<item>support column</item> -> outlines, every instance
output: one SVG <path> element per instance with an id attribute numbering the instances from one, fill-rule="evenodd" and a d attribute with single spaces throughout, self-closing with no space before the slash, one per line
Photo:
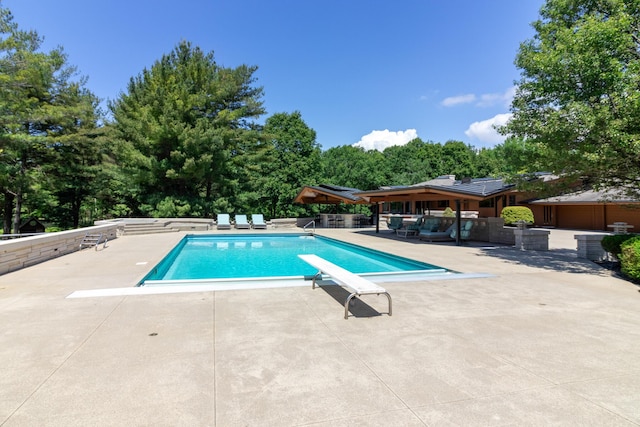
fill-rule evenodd
<path id="1" fill-rule="evenodd" d="M 456 205 L 456 245 L 459 246 L 461 245 L 461 236 L 460 238 L 461 232 L 461 204 L 460 199 L 456 199 L 455 203 Z"/>

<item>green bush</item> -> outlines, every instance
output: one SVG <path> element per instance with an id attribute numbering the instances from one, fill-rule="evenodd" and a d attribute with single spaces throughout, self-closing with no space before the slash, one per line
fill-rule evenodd
<path id="1" fill-rule="evenodd" d="M 621 272 L 633 280 L 640 280 L 640 235 L 627 240 L 621 244 L 621 251 L 619 256 L 621 268 Z"/>
<path id="2" fill-rule="evenodd" d="M 524 221 L 528 224 L 533 224 L 534 220 L 534 216 L 532 211 L 528 207 L 520 206 L 503 207 L 500 217 L 504 219 L 505 225 L 511 225 L 515 224 L 519 221 Z"/>
<path id="3" fill-rule="evenodd" d="M 442 216 L 445 217 L 455 217 L 456 215 L 453 210 L 449 207 L 446 207 L 443 212 Z"/>
<path id="4" fill-rule="evenodd" d="M 604 250 L 612 254 L 615 258 L 619 259 L 621 251 L 621 245 L 625 242 L 636 237 L 636 234 L 616 234 L 604 236 L 601 242 L 601 245 Z"/>

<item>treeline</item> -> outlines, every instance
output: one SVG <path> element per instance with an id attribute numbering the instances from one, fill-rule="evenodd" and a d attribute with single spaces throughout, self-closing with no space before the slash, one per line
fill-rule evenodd
<path id="1" fill-rule="evenodd" d="M 42 38 L 35 32 L 19 30 L 9 10 L 0 8 L 0 198 L 4 233 L 16 232 L 24 216 L 37 217 L 64 229 L 90 224 L 96 219 L 133 216 L 154 217 L 210 217 L 219 212 L 262 212 L 269 218 L 310 215 L 325 207 L 292 205 L 292 201 L 302 186 L 327 183 L 368 190 L 384 185 L 414 184 L 446 173 L 462 177 L 503 176 L 519 172 L 524 145 L 515 139 L 494 148 L 477 150 L 456 140 L 441 144 L 417 139 L 404 146 L 389 147 L 384 152 L 368 151 L 347 145 L 321 151 L 314 130 L 305 123 L 300 112 L 271 114 L 262 124 L 258 120 L 265 115 L 262 87 L 256 86 L 255 67 L 243 65 L 232 69 L 218 65 L 213 55 L 184 42 L 130 80 L 126 91 L 108 103 L 108 113 L 100 110 L 100 100 L 86 88 L 86 81 L 68 61 L 61 47 L 45 53 L 41 49 Z"/>

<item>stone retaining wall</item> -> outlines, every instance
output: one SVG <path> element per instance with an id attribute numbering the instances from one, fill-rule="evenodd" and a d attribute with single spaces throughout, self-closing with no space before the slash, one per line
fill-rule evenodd
<path id="1" fill-rule="evenodd" d="M 117 238 L 117 224 L 109 224 L 89 227 L 80 229 L 49 233 L 16 239 L 0 241 L 0 275 L 46 261 L 79 250 L 80 243 L 86 234 L 101 234 L 109 240 Z"/>

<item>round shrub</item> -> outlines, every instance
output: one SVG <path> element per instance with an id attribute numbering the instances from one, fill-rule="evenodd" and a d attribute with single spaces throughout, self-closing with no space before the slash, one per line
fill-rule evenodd
<path id="1" fill-rule="evenodd" d="M 515 224 L 520 221 L 524 221 L 528 224 L 533 224 L 534 220 L 534 216 L 532 211 L 528 207 L 520 206 L 511 206 L 503 208 L 500 217 L 504 219 L 505 225 L 511 225 Z"/>
<path id="2" fill-rule="evenodd" d="M 621 269 L 621 272 L 633 280 L 640 280 L 640 235 L 627 240 L 620 245 L 621 251 L 619 256 Z"/>
<path id="3" fill-rule="evenodd" d="M 443 212 L 442 216 L 445 217 L 455 217 L 456 215 L 453 210 L 449 207 L 446 207 L 444 211 Z"/>
<path id="4" fill-rule="evenodd" d="M 616 234 L 604 236 L 601 242 L 601 245 L 603 249 L 611 254 L 618 260 L 621 252 L 621 245 L 627 241 L 636 237 L 636 234 Z"/>

